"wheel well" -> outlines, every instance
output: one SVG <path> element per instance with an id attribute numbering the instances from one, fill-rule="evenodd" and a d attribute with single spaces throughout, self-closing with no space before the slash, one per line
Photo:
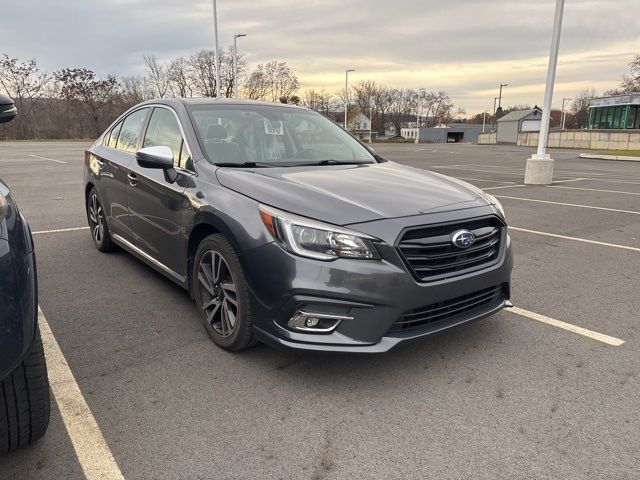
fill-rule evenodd
<path id="1" fill-rule="evenodd" d="M 210 224 L 202 223 L 193 228 L 190 234 L 188 242 L 188 254 L 187 259 L 188 263 L 187 268 L 187 277 L 189 280 L 188 289 L 191 294 L 191 276 L 194 258 L 199 245 L 206 237 L 220 232 L 217 228 Z"/>

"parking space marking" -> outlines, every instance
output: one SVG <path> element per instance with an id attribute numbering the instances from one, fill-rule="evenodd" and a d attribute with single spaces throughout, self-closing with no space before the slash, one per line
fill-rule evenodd
<path id="1" fill-rule="evenodd" d="M 636 192 L 617 191 L 613 190 L 597 189 L 575 187 L 559 186 L 553 185 L 548 185 L 547 188 L 553 188 L 564 189 L 584 191 L 588 191 L 608 193 L 618 194 L 633 195 L 639 196 L 640 193 Z"/>
<path id="2" fill-rule="evenodd" d="M 30 157 L 46 160 L 63 164 L 66 164 L 67 162 L 60 160 L 44 157 L 37 155 L 33 154 L 29 154 Z"/>
<path id="3" fill-rule="evenodd" d="M 42 311 L 39 311 L 39 321 L 47 362 L 47 366 L 50 386 L 59 409 L 64 424 L 77 456 L 79 464 L 88 480 L 98 479 L 123 480 L 124 478 L 83 395 Z"/>
<path id="4" fill-rule="evenodd" d="M 623 340 L 568 323 L 530 311 L 516 307 L 507 307 L 506 310 L 521 316 L 554 326 L 577 334 L 582 335 L 601 342 L 613 346 L 620 346 L 625 343 Z"/>
<path id="5" fill-rule="evenodd" d="M 59 233 L 77 231 L 87 230 L 89 229 L 88 225 L 87 227 L 79 227 L 67 228 L 51 230 L 45 230 L 32 232 L 32 235 L 39 235 L 44 234 Z"/>
<path id="6" fill-rule="evenodd" d="M 492 183 L 509 184 L 514 184 L 514 182 L 500 181 L 483 179 L 467 177 L 463 177 L 457 176 L 455 178 L 466 180 L 476 181 Z"/>
<path id="7" fill-rule="evenodd" d="M 550 233 L 515 227 L 509 226 L 509 230 L 517 231 L 551 237 L 575 241 L 592 244 L 609 247 L 640 252 L 640 248 L 617 244 L 613 244 L 609 243 L 575 237 L 568 236 Z"/>
<path id="8" fill-rule="evenodd" d="M 561 180 L 553 181 L 552 184 L 565 183 L 574 182 L 579 181 L 586 180 L 586 178 L 573 178 L 571 179 Z"/>
<path id="9" fill-rule="evenodd" d="M 522 184 L 515 184 L 513 185 L 507 185 L 494 187 L 482 188 L 482 190 L 491 190 L 500 189 L 511 188 L 524 187 L 528 185 Z"/>
<path id="10" fill-rule="evenodd" d="M 620 213 L 640 215 L 640 211 L 636 211 L 616 209 L 611 208 L 569 203 L 527 198 L 515 197 L 499 195 L 496 195 L 497 198 L 502 198 L 521 201 L 525 201 L 539 203 L 551 204 L 565 206 L 598 210 L 609 211 Z"/>

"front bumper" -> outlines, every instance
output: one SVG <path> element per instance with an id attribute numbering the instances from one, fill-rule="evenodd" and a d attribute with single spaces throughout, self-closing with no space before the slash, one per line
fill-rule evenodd
<path id="1" fill-rule="evenodd" d="M 441 281 L 420 283 L 411 275 L 394 247 L 386 243 L 379 248 L 382 257 L 381 261 L 360 261 L 341 259 L 331 262 L 324 262 L 294 256 L 284 251 L 273 242 L 243 254 L 243 268 L 252 293 L 255 331 L 260 340 L 271 345 L 306 351 L 377 353 L 387 351 L 400 343 L 417 339 L 445 329 L 486 317 L 509 305 L 509 290 L 513 259 L 509 237 L 507 232 L 499 261 L 488 268 Z M 479 307 L 438 321 L 402 331 L 389 332 L 402 315 L 410 311 L 472 293 L 492 286 L 504 286 L 505 295 Z M 349 316 L 354 318 L 341 321 L 334 331 L 323 334 L 294 331 L 287 327 L 288 320 L 298 310 Z"/>

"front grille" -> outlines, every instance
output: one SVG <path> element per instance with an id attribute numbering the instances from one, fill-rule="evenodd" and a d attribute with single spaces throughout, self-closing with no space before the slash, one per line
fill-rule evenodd
<path id="1" fill-rule="evenodd" d="M 398 332 L 432 323 L 441 321 L 466 314 L 472 315 L 476 311 L 487 305 L 504 301 L 508 295 L 508 287 L 506 283 L 502 285 L 491 287 L 452 299 L 436 303 L 410 311 L 402 315 L 398 321 L 394 323 L 389 332 Z"/>
<path id="2" fill-rule="evenodd" d="M 402 256 L 416 277 L 424 281 L 441 279 L 464 273 L 469 270 L 473 270 L 485 267 L 497 261 L 500 254 L 501 240 L 504 226 L 497 217 L 487 217 L 459 223 L 433 226 L 420 227 L 406 231 L 399 242 L 398 248 Z M 468 248 L 464 249 L 452 245 L 452 234 L 461 229 L 470 230 L 476 237 L 475 243 Z"/>

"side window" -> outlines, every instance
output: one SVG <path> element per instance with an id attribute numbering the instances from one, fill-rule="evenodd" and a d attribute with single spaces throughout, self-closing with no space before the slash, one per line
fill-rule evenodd
<path id="1" fill-rule="evenodd" d="M 105 138 L 106 142 L 106 146 L 113 148 L 116 148 L 117 142 L 121 127 L 123 122 L 122 121 L 112 128 L 112 129 L 109 133 Z"/>
<path id="2" fill-rule="evenodd" d="M 147 107 L 134 112 L 125 118 L 121 127 L 117 142 L 117 149 L 132 153 L 136 153 L 136 149 L 141 132 L 148 110 Z"/>
<path id="3" fill-rule="evenodd" d="M 173 153 L 174 165 L 184 167 L 187 163 L 189 156 L 188 151 L 184 142 L 178 122 L 175 116 L 170 110 L 163 108 L 155 108 L 150 119 L 142 147 L 162 146 L 166 146 L 170 147 Z"/>

